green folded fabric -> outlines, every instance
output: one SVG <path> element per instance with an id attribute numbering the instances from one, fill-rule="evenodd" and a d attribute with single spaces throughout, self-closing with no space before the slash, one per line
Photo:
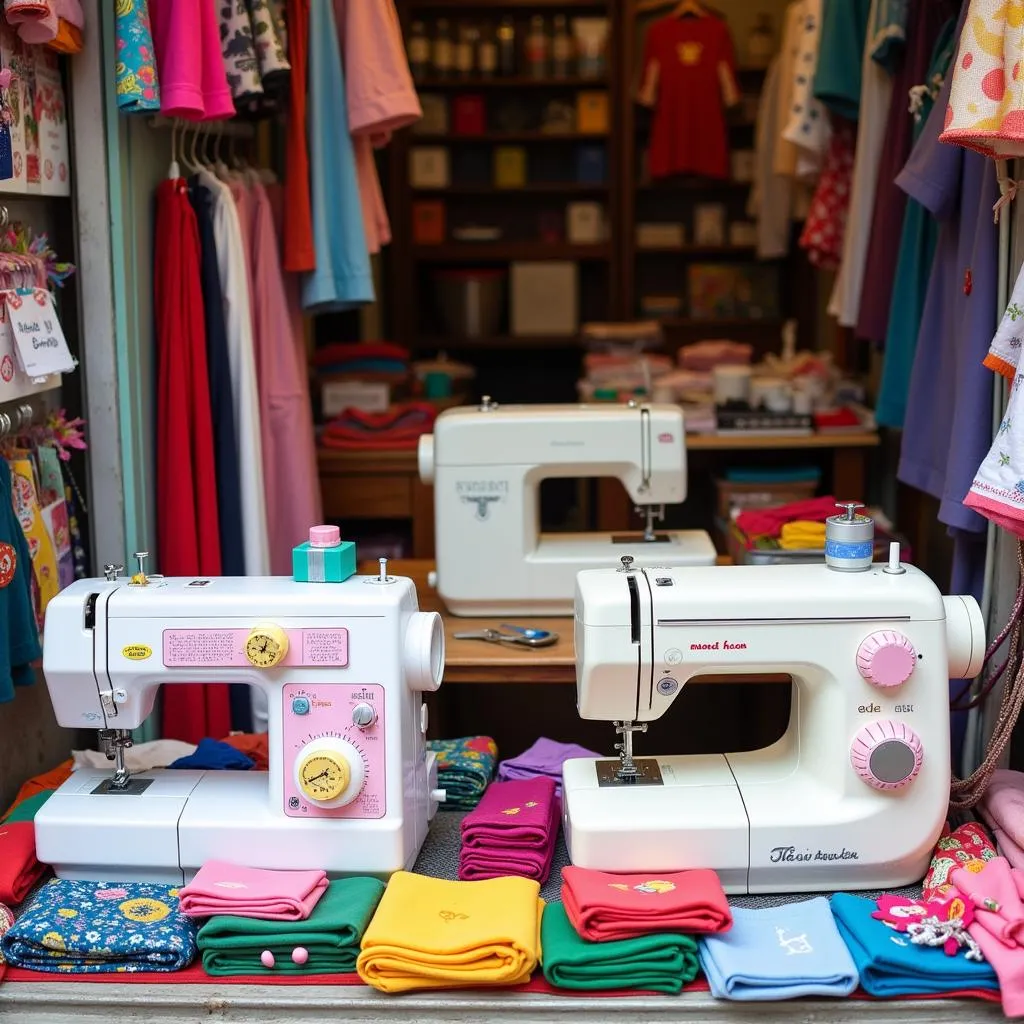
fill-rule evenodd
<path id="1" fill-rule="evenodd" d="M 197 939 L 204 969 L 211 976 L 274 974 L 302 975 L 354 973 L 363 934 L 384 891 L 384 883 L 375 878 L 356 877 L 332 881 L 306 921 L 272 921 L 226 915 L 212 917 L 200 928 Z M 304 948 L 309 958 L 303 963 L 294 962 L 293 950 Z M 264 951 L 272 952 L 275 962 L 273 967 L 265 967 L 260 959 Z"/>
<path id="2" fill-rule="evenodd" d="M 32 821 L 39 810 L 53 794 L 56 790 L 45 790 L 39 792 L 19 803 L 1 823 L 7 824 L 22 821 Z"/>
<path id="3" fill-rule="evenodd" d="M 544 909 L 541 926 L 542 966 L 545 979 L 554 987 L 579 990 L 632 989 L 676 994 L 697 975 L 699 962 L 697 942 L 692 938 L 681 934 L 652 934 L 625 940 L 593 942 L 581 938 L 572 925 L 561 903 L 550 903 Z"/>

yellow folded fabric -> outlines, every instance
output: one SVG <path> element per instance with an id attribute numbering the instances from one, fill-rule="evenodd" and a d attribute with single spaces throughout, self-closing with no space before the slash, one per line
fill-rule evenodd
<path id="1" fill-rule="evenodd" d="M 794 521 L 784 524 L 781 528 L 779 546 L 787 550 L 804 550 L 825 548 L 825 523 L 809 521 Z"/>
<path id="2" fill-rule="evenodd" d="M 389 994 L 421 989 L 439 989 L 478 986 L 510 986 L 526 982 L 540 959 L 540 923 L 544 905 L 538 882 L 522 877 L 501 877 L 480 881 L 448 881 L 405 872 L 394 873 L 362 940 L 356 972 L 366 984 Z"/>

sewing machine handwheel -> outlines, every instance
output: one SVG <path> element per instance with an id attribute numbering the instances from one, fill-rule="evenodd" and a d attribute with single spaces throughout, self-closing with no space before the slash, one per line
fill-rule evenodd
<path id="1" fill-rule="evenodd" d="M 923 759 L 923 745 L 917 733 L 903 722 L 888 720 L 872 722 L 858 731 L 851 746 L 851 763 L 858 776 L 871 787 L 883 791 L 891 791 L 900 789 L 911 783 L 920 770 Z"/>

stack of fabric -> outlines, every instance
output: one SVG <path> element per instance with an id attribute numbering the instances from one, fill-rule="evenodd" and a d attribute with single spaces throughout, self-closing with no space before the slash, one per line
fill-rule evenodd
<path id="1" fill-rule="evenodd" d="M 440 880 L 404 872 L 394 874 L 364 935 L 357 963 L 358 974 L 366 984 L 389 994 L 422 989 L 448 989 L 478 987 L 509 987 L 527 982 L 539 959 L 540 920 L 544 907 L 536 881 L 519 877 L 506 877 L 474 882 Z"/>
<path id="2" fill-rule="evenodd" d="M 752 359 L 753 349 L 751 345 L 727 340 L 707 340 L 680 347 L 677 354 L 677 360 L 680 368 L 698 372 L 711 372 L 716 366 L 727 365 L 749 365 Z"/>
<path id="3" fill-rule="evenodd" d="M 555 794 L 555 783 L 551 778 L 540 778 L 496 783 L 489 786 L 477 808 L 466 815 L 461 824 L 462 841 L 459 863 L 459 879 L 478 880 L 513 875 L 534 879 L 543 885 L 549 875 L 559 828 L 560 802 Z"/>
<path id="4" fill-rule="evenodd" d="M 435 407 L 428 402 L 407 402 L 393 405 L 388 411 L 377 413 L 365 412 L 356 408 L 348 408 L 324 427 L 320 440 L 322 445 L 331 449 L 358 451 L 414 449 L 418 446 L 420 436 L 430 432 L 437 414 Z"/>
<path id="5" fill-rule="evenodd" d="M 501 782 L 539 777 L 547 777 L 555 782 L 556 794 L 560 799 L 562 787 L 562 767 L 565 761 L 574 758 L 597 758 L 602 756 L 576 744 L 561 743 L 542 736 L 530 747 L 518 756 L 501 762 L 498 767 L 497 780 Z"/>
<path id="6" fill-rule="evenodd" d="M 1004 857 L 1016 868 L 1024 868 L 1024 773 L 1007 769 L 996 769 L 978 807 L 978 812 L 983 821 L 989 826 L 995 839 L 999 855 Z"/>
<path id="7" fill-rule="evenodd" d="M 428 749 L 437 755 L 438 786 L 446 792 L 446 799 L 439 807 L 448 810 L 469 810 L 476 807 L 494 775 L 498 752 L 495 740 L 486 736 L 472 736 L 455 739 L 428 741 Z"/>

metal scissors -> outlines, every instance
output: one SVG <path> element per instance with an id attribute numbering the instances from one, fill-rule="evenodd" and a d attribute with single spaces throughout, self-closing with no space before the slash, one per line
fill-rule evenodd
<path id="1" fill-rule="evenodd" d="M 487 642 L 498 643 L 502 642 L 530 648 L 550 646 L 558 641 L 558 634 L 553 632 L 546 632 L 540 636 L 529 636 L 521 634 L 507 634 L 492 628 L 485 628 L 477 631 L 453 633 L 453 638 L 461 640 L 479 639 Z"/>

